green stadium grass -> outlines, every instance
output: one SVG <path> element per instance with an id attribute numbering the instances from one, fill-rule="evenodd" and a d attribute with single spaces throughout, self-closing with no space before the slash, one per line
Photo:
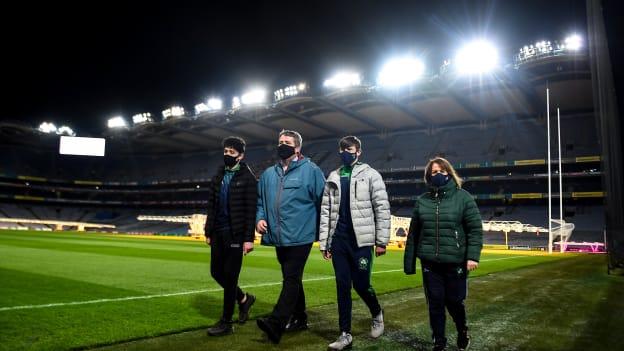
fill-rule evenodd
<path id="1" fill-rule="evenodd" d="M 206 337 L 202 329 L 218 320 L 221 312 L 221 291 L 209 274 L 209 247 L 202 242 L 140 239 L 88 233 L 52 232 L 0 231 L 0 350 L 30 350 L 87 348 L 108 345 L 111 350 L 177 349 L 186 350 L 228 349 L 237 350 L 274 349 L 261 336 L 253 321 L 237 327 L 235 336 L 216 339 Z M 472 328 L 477 335 L 475 345 L 487 349 L 572 349 L 577 346 L 607 345 L 611 340 L 608 327 L 596 328 L 614 322 L 624 326 L 621 314 L 600 315 L 624 306 L 616 291 L 624 291 L 621 278 L 605 276 L 604 256 L 528 256 L 512 254 L 483 254 L 480 268 L 471 277 L 468 305 Z M 369 319 L 360 301 L 354 303 L 354 330 L 358 349 L 430 349 L 425 304 L 422 292 L 420 275 L 407 276 L 402 273 L 402 251 L 391 251 L 374 261 L 373 284 L 386 309 L 388 333 L 379 341 L 371 341 L 365 336 Z M 286 336 L 279 349 L 324 349 L 328 341 L 336 336 L 335 288 L 331 263 L 323 261 L 315 248 L 312 253 L 304 275 L 311 326 L 310 331 Z M 240 283 L 257 296 L 258 300 L 252 311 L 252 318 L 269 313 L 279 293 L 281 279 L 273 248 L 257 247 L 255 251 L 245 258 Z M 118 300 L 122 298 L 182 293 L 182 294 L 142 299 Z M 70 303 L 107 299 L 96 303 L 66 305 Z M 50 307 L 32 308 L 45 304 L 58 304 Z"/>

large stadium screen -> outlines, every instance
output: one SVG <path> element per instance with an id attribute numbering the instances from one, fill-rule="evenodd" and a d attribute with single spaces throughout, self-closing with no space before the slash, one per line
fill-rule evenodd
<path id="1" fill-rule="evenodd" d="M 74 137 L 67 136 L 61 136 L 60 140 L 59 153 L 63 155 L 95 156 L 105 156 L 105 139 L 103 138 Z"/>

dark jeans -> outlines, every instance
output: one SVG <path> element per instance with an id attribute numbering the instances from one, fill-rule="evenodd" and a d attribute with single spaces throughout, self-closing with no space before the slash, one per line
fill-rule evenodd
<path id="1" fill-rule="evenodd" d="M 276 247 L 276 254 L 281 267 L 283 282 L 281 293 L 272 313 L 272 317 L 278 321 L 282 329 L 286 326 L 291 316 L 305 316 L 305 312 L 306 306 L 305 301 L 305 297 L 302 280 L 304 268 L 310 252 L 312 244 L 307 244 L 299 246 L 281 247 Z"/>
<path id="2" fill-rule="evenodd" d="M 423 283 L 429 310 L 430 325 L 432 330 L 434 342 L 437 344 L 446 344 L 445 329 L 446 316 L 445 311 L 445 306 L 453 319 L 457 328 L 458 332 L 466 329 L 466 315 L 464 302 L 467 296 L 467 272 L 465 263 L 459 264 L 450 264 L 430 262 L 421 260 L 423 276 Z"/>
<path id="3" fill-rule="evenodd" d="M 232 321 L 236 301 L 241 301 L 244 297 L 244 293 L 238 286 L 238 280 L 242 264 L 243 252 L 243 248 L 241 244 L 232 245 L 229 239 L 231 236 L 229 231 L 216 231 L 211 239 L 211 275 L 223 289 L 223 309 L 222 320 L 229 322 Z"/>
<path id="4" fill-rule="evenodd" d="M 370 281 L 372 266 L 372 253 L 373 249 L 369 246 L 360 248 L 357 247 L 357 243 L 345 237 L 335 236 L 331 244 L 332 263 L 335 271 L 338 305 L 340 332 L 351 332 L 352 310 L 352 305 L 351 288 L 352 286 L 368 308 L 373 317 L 377 316 L 381 310 L 377 297 Z"/>

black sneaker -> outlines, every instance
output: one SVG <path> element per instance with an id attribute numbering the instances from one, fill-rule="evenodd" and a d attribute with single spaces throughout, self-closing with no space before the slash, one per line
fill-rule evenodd
<path id="1" fill-rule="evenodd" d="M 438 339 L 434 338 L 434 344 L 433 351 L 442 351 L 446 349 L 447 341 L 447 339 L 445 338 Z"/>
<path id="2" fill-rule="evenodd" d="M 246 293 L 246 301 L 243 303 L 239 303 L 239 311 L 238 322 L 242 324 L 246 322 L 249 318 L 249 312 L 252 306 L 255 302 L 256 301 L 256 297 L 255 296 L 248 293 Z"/>
<path id="3" fill-rule="evenodd" d="M 463 331 L 458 332 L 457 345 L 459 351 L 465 351 L 469 349 L 470 343 L 470 336 L 467 329 L 461 330 Z"/>
<path id="4" fill-rule="evenodd" d="M 213 326 L 208 328 L 206 333 L 210 336 L 223 336 L 228 335 L 233 333 L 233 330 L 231 322 L 227 322 L 222 320 L 220 320 Z"/>
<path id="5" fill-rule="evenodd" d="M 305 315 L 297 316 L 298 317 L 293 316 L 291 317 L 284 330 L 284 332 L 292 332 L 309 329 L 308 328 L 307 319 L 307 315 L 303 314 Z"/>
<path id="6" fill-rule="evenodd" d="M 270 341 L 275 344 L 279 344 L 282 334 L 281 329 L 278 321 L 273 318 L 269 317 L 264 317 L 266 318 L 261 318 L 257 319 L 257 324 L 260 329 L 266 334 Z"/>

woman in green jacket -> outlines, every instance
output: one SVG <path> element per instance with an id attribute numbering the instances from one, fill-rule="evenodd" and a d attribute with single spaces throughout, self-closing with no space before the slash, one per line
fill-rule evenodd
<path id="1" fill-rule="evenodd" d="M 444 350 L 447 342 L 445 335 L 445 307 L 454 321 L 458 332 L 457 347 L 462 351 L 468 349 L 470 342 L 466 320 L 464 301 L 467 295 L 467 282 L 468 272 L 474 270 L 478 267 L 482 245 L 482 220 L 474 198 L 466 191 L 461 188 L 462 182 L 453 167 L 446 159 L 437 157 L 429 161 L 425 169 L 424 179 L 429 188 L 427 192 L 417 198 L 411 220 L 404 258 L 404 270 L 406 274 L 415 274 L 416 257 L 420 258 L 423 275 L 423 284 L 428 304 L 430 324 L 432 330 L 434 346 L 433 350 Z"/>

